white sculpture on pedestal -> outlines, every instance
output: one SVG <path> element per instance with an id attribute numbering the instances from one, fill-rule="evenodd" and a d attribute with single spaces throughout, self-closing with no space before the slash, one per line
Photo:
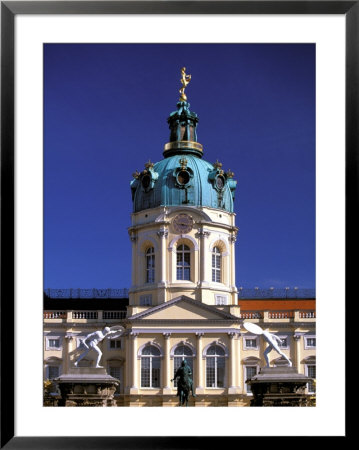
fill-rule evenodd
<path id="1" fill-rule="evenodd" d="M 105 338 L 114 339 L 119 337 L 124 332 L 124 328 L 120 326 L 115 326 L 110 328 L 106 326 L 102 331 L 98 331 L 88 334 L 85 338 L 81 340 L 81 343 L 86 349 L 77 359 L 74 364 L 76 368 L 79 362 L 93 349 L 97 354 L 96 364 L 95 367 L 98 368 L 102 368 L 104 367 L 99 365 L 101 357 L 102 357 L 102 353 L 100 349 L 97 345 L 100 342 Z"/>
<path id="2" fill-rule="evenodd" d="M 263 354 L 266 362 L 267 367 L 269 367 L 269 363 L 268 354 L 274 349 L 283 357 L 288 361 L 289 366 L 292 366 L 292 363 L 288 357 L 283 353 L 279 347 L 279 344 L 281 344 L 281 341 L 279 337 L 269 332 L 264 330 L 256 324 L 248 322 L 244 322 L 243 325 L 245 329 L 254 334 L 258 335 L 262 335 L 265 340 L 269 345 L 266 349 Z"/>

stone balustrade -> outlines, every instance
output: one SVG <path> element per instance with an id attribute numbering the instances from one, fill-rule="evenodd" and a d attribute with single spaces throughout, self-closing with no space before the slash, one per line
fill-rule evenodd
<path id="1" fill-rule="evenodd" d="M 73 311 L 72 314 L 72 318 L 74 319 L 78 319 L 97 320 L 99 317 L 99 315 L 97 311 Z"/>
<path id="2" fill-rule="evenodd" d="M 275 311 L 264 311 L 262 317 L 264 322 L 273 322 L 280 321 L 291 322 L 291 321 L 295 322 L 308 321 L 313 321 L 316 317 L 315 311 L 305 310 L 279 310 Z"/>
<path id="3" fill-rule="evenodd" d="M 299 311 L 299 317 L 302 319 L 309 319 L 316 318 L 316 312 L 314 311 Z"/>
<path id="4" fill-rule="evenodd" d="M 74 320 L 108 321 L 113 321 L 124 320 L 126 317 L 126 311 L 104 311 L 100 310 L 96 311 L 80 310 L 75 311 L 44 311 L 43 316 L 44 320 L 48 321 L 57 320 L 66 321 L 70 322 Z M 297 321 L 304 320 L 311 320 L 316 318 L 316 312 L 308 310 L 295 311 L 293 310 L 289 310 L 285 311 L 240 311 L 240 319 L 254 320 L 258 319 L 266 322 L 270 321 L 283 320 Z"/>
<path id="5" fill-rule="evenodd" d="M 106 320 L 121 320 L 126 318 L 126 312 L 124 311 L 103 311 L 103 319 Z"/>
<path id="6" fill-rule="evenodd" d="M 268 314 L 268 318 L 271 319 L 289 319 L 294 317 L 294 311 L 269 311 Z"/>
<path id="7" fill-rule="evenodd" d="M 67 316 L 66 311 L 44 311 L 43 318 L 46 319 L 66 319 Z"/>
<path id="8" fill-rule="evenodd" d="M 45 321 L 52 321 L 59 320 L 64 321 L 71 322 L 75 320 L 82 320 L 99 321 L 97 322 L 106 321 L 113 321 L 124 320 L 126 317 L 126 311 L 104 311 L 100 310 L 94 311 L 85 310 L 67 311 L 47 311 L 49 310 L 43 312 L 43 317 Z"/>
<path id="9" fill-rule="evenodd" d="M 261 312 L 257 311 L 244 311 L 240 313 L 240 318 L 243 319 L 259 319 L 263 318 L 263 314 Z"/>

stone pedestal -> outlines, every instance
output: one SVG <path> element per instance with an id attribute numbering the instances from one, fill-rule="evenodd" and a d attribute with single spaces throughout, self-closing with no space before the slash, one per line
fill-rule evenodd
<path id="1" fill-rule="evenodd" d="M 251 406 L 307 406 L 308 397 L 305 393 L 305 389 L 308 382 L 313 381 L 308 377 L 298 373 L 296 367 L 283 366 L 279 367 L 266 367 L 261 369 L 259 373 L 254 376 L 249 380 L 245 380 L 251 387 L 253 398 L 251 402 Z"/>
<path id="2" fill-rule="evenodd" d="M 104 368 L 74 367 L 69 369 L 68 373 L 62 375 L 55 380 L 59 387 L 61 394 L 61 398 L 58 402 L 58 406 L 102 406 L 100 407 L 117 406 L 114 398 L 114 394 L 119 383 L 118 380 L 107 374 L 106 369 Z"/>

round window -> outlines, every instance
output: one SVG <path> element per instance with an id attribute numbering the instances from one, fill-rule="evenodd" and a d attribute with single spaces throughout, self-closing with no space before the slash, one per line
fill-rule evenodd
<path id="1" fill-rule="evenodd" d="M 190 175 L 188 171 L 184 170 L 182 170 L 178 173 L 177 178 L 177 180 L 179 184 L 184 185 L 188 183 L 190 179 Z"/>

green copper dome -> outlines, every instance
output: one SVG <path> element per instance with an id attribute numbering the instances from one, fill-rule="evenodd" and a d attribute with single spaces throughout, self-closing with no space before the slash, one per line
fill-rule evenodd
<path id="1" fill-rule="evenodd" d="M 136 171 L 131 182 L 131 187 L 134 212 L 161 206 L 204 206 L 233 212 L 234 191 L 237 183 L 234 179 L 231 171 L 223 172 L 221 163 L 217 162 L 212 164 L 202 159 L 203 150 L 201 145 L 197 141 L 196 127 L 199 119 L 196 113 L 190 111 L 190 104 L 186 101 L 178 101 L 177 110 L 171 113 L 167 120 L 170 128 L 170 142 L 166 144 L 163 153 L 164 159 L 156 163 L 149 162 L 145 164 L 145 169 L 141 172 Z"/>

